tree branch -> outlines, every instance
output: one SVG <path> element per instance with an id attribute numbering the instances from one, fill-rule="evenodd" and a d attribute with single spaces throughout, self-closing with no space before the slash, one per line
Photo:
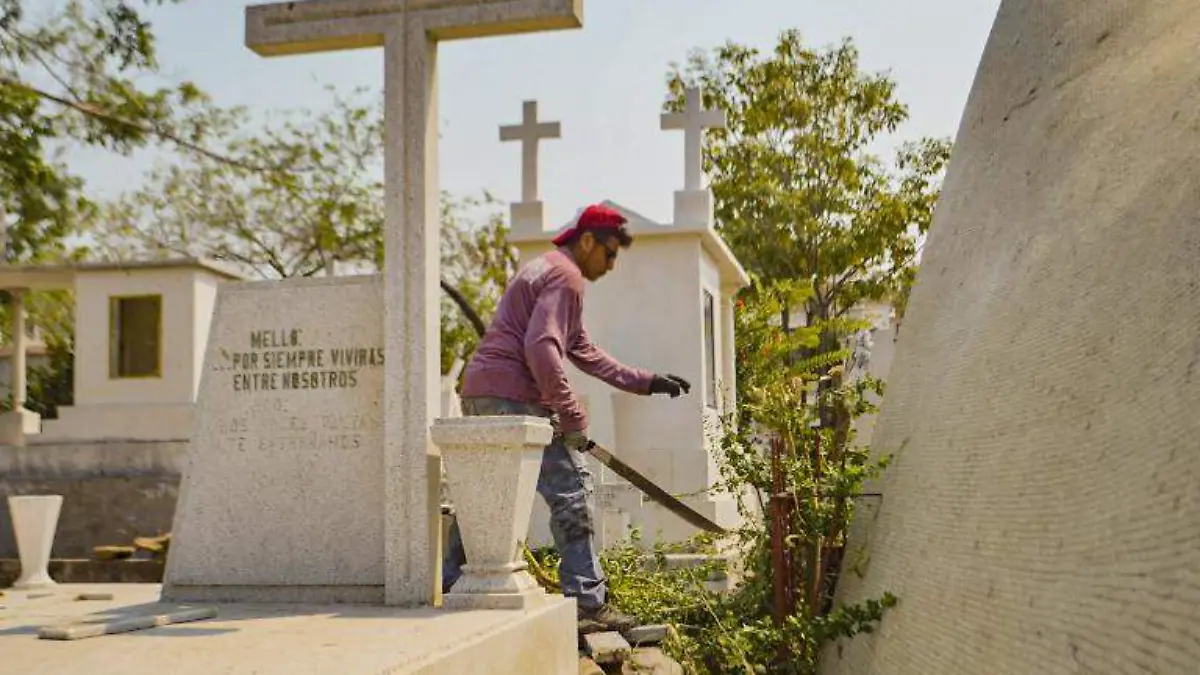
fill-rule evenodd
<path id="1" fill-rule="evenodd" d="M 21 89 L 42 98 L 72 109 L 86 115 L 112 123 L 128 127 L 173 143 L 183 148 L 197 153 L 224 164 L 250 171 L 267 172 L 281 170 L 277 167 L 268 167 L 253 165 L 225 156 L 184 139 L 166 130 L 149 126 L 108 113 L 91 104 L 69 100 L 6 76 L 0 75 L 0 85 Z"/>
<path id="2" fill-rule="evenodd" d="M 459 290 L 450 284 L 443 278 L 440 282 L 441 287 L 451 298 L 455 302 L 471 324 L 475 330 L 479 337 L 483 337 L 486 331 L 486 326 L 475 310 L 469 303 Z"/>
<path id="3" fill-rule="evenodd" d="M 12 29 L 5 31 L 21 42 L 25 43 L 30 54 L 49 74 L 55 81 L 74 97 L 78 100 L 82 98 L 79 94 L 43 57 L 40 52 L 40 48 L 35 42 L 18 31 Z"/>
<path id="4" fill-rule="evenodd" d="M 862 264 L 852 266 L 841 278 L 836 280 L 829 290 L 829 300 L 832 302 L 837 294 L 841 291 L 846 282 L 850 280 L 853 276 L 864 269 Z"/>

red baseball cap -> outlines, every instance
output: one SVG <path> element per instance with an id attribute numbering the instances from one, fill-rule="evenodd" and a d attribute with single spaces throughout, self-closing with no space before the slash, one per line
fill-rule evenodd
<path id="1" fill-rule="evenodd" d="M 551 242 L 556 246 L 562 246 L 577 232 L 587 229 L 607 229 L 618 230 L 627 223 L 627 219 L 618 211 L 610 207 L 600 204 L 588 206 L 581 212 L 575 223 L 558 234 Z"/>

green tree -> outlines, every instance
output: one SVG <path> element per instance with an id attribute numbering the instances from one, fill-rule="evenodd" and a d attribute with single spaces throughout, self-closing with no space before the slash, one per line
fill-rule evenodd
<path id="1" fill-rule="evenodd" d="M 517 270 L 517 250 L 507 242 L 508 229 L 498 202 L 490 193 L 484 192 L 480 198 L 456 198 L 443 194 L 441 223 L 442 227 L 441 252 L 443 287 L 448 293 L 444 298 L 441 317 L 442 361 L 443 372 L 449 371 L 455 359 L 468 360 L 510 280 Z"/>
<path id="2" fill-rule="evenodd" d="M 728 127 L 708 133 L 703 158 L 713 189 L 718 229 L 755 281 L 738 299 L 735 315 L 737 336 L 738 409 L 729 416 L 717 457 L 723 480 L 715 489 L 736 495 L 745 524 L 735 535 L 745 579 L 732 594 L 710 594 L 696 584 L 652 577 L 647 583 L 669 590 L 660 597 L 635 596 L 630 609 L 677 627 L 672 651 L 696 673 L 815 673 L 821 650 L 831 641 L 868 631 L 898 599 L 888 594 L 855 606 L 834 607 L 832 601 L 847 529 L 864 481 L 886 466 L 888 458 L 875 459 L 855 438 L 853 420 L 872 411 L 884 383 L 868 376 L 845 378 L 849 336 L 864 326 L 850 312 L 865 301 L 887 301 L 902 308 L 917 262 L 920 242 L 928 228 L 950 146 L 946 140 L 924 139 L 902 144 L 889 164 L 870 151 L 908 118 L 889 76 L 861 72 L 857 52 L 850 40 L 821 51 L 804 46 L 798 31 L 788 30 L 769 53 L 730 42 L 709 52 L 694 51 L 684 65 L 669 68 L 666 111 L 681 111 L 685 86 L 702 86 L 705 106 L 724 110 Z"/>
<path id="3" fill-rule="evenodd" d="M 908 117 L 908 108 L 896 98 L 896 83 L 887 75 L 862 72 L 857 51 L 850 39 L 822 50 L 804 46 L 799 31 L 786 30 L 769 53 L 730 42 L 710 52 L 692 52 L 685 66 L 673 65 L 668 74 L 667 110 L 681 110 L 684 86 L 702 86 L 706 105 L 724 110 L 728 126 L 710 133 L 703 155 L 711 181 L 719 230 L 738 257 L 761 283 L 742 296 L 747 304 L 770 300 L 778 283 L 800 283 L 809 289 L 802 302 L 782 305 L 779 321 L 785 332 L 793 328 L 793 312 L 802 312 L 802 325 L 816 330 L 816 343 L 796 348 L 790 357 L 812 365 L 817 388 L 807 400 L 815 407 L 821 428 L 832 430 L 831 442 L 812 461 L 837 466 L 853 451 L 852 403 L 843 383 L 849 338 L 868 324 L 852 318 L 851 311 L 868 301 L 888 302 L 902 314 L 919 257 L 919 245 L 928 230 L 951 146 L 947 139 L 924 138 L 900 144 L 889 164 L 871 150 L 895 132 Z M 739 362 L 738 387 L 743 425 L 760 424 L 755 407 L 769 391 L 774 374 L 752 359 Z M 882 383 L 866 378 L 857 383 L 882 393 Z M 843 499 L 838 514 L 848 513 L 852 505 Z"/>
<path id="4" fill-rule="evenodd" d="M 74 306 L 72 293 L 66 290 L 26 292 L 23 301 L 30 324 L 35 325 L 46 348 L 47 363 L 43 364 L 30 363 L 27 368 L 26 408 L 41 415 L 43 419 L 57 418 L 57 408 L 62 405 L 71 405 L 73 401 Z M 5 344 L 12 344 L 12 297 L 6 292 L 0 295 L 0 340 Z M 0 406 L 6 411 L 12 408 L 11 391 Z"/>
<path id="5" fill-rule="evenodd" d="M 151 89 L 140 83 L 157 73 L 156 42 L 143 10 L 129 0 L 54 0 L 49 3 L 0 0 L 0 203 L 0 219 L 7 232 L 6 260 L 33 261 L 63 256 L 63 239 L 92 205 L 83 193 L 82 179 L 68 171 L 60 151 L 75 144 L 103 148 L 124 155 L 158 140 L 200 152 L 211 112 L 205 95 L 189 82 Z M 145 0 L 145 6 L 180 0 Z"/>
<path id="6" fill-rule="evenodd" d="M 728 127 L 708 132 L 703 164 L 710 178 L 719 230 L 743 264 L 767 282 L 784 279 L 808 281 L 813 291 L 803 307 L 808 325 L 844 316 L 862 300 L 893 300 L 902 304 L 918 255 L 918 245 L 928 228 L 951 146 L 947 139 L 926 138 L 901 144 L 890 167 L 871 150 L 873 145 L 898 129 L 908 116 L 908 108 L 896 98 L 896 83 L 886 75 L 861 72 L 857 50 L 849 39 L 824 51 L 804 46 L 799 31 L 787 30 L 770 53 L 730 42 L 710 52 L 692 52 L 685 66 L 673 65 L 668 75 L 668 111 L 681 110 L 684 86 L 699 84 L 703 89 L 705 105 L 725 111 Z"/>
<path id="7" fill-rule="evenodd" d="M 295 110 L 256 129 L 245 110 L 235 108 L 214 119 L 209 135 L 220 152 L 241 158 L 237 165 L 209 155 L 194 154 L 158 162 L 140 187 L 100 206 L 90 221 L 94 241 L 90 255 L 110 259 L 185 256 L 215 259 L 236 267 L 252 277 L 277 278 L 375 272 L 383 258 L 383 124 L 380 100 L 361 89 L 344 96 L 331 87 L 332 105 L 319 111 Z M 469 358 L 483 321 L 490 316 L 515 264 L 515 251 L 505 243 L 506 228 L 497 201 L 485 192 L 480 198 L 457 198 L 445 192 L 441 196 L 441 259 L 443 267 L 442 368 L 445 373 L 457 358 Z M 247 164 L 270 169 L 247 169 Z"/>
<path id="8" fill-rule="evenodd" d="M 211 141 L 225 153 L 270 170 L 252 170 L 198 153 L 158 161 L 138 187 L 99 207 L 89 229 L 94 238 L 92 254 L 107 258 L 203 257 L 225 262 L 251 276 L 277 279 L 304 276 L 332 275 L 349 270 L 374 271 L 382 259 L 383 194 L 382 175 L 383 131 L 380 103 L 369 100 L 361 89 L 345 97 L 332 90 L 332 105 L 319 111 L 293 110 L 260 126 L 254 125 L 246 109 L 227 110 L 210 129 Z"/>

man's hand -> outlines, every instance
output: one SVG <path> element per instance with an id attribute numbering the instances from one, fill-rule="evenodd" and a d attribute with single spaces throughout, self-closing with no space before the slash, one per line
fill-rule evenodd
<path id="1" fill-rule="evenodd" d="M 672 399 L 677 397 L 682 393 L 689 393 L 691 385 L 684 379 L 675 375 L 667 374 L 663 375 L 655 375 L 650 386 L 650 394 L 656 394 L 663 393 L 668 394 Z"/>
<path id="2" fill-rule="evenodd" d="M 578 430 L 565 433 L 563 436 L 563 443 L 567 448 L 582 453 L 586 452 L 590 449 L 589 444 L 589 440 L 586 434 L 586 430 Z"/>

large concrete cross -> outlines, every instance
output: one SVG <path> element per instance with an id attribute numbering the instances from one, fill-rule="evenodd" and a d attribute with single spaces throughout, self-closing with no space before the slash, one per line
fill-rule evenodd
<path id="1" fill-rule="evenodd" d="M 561 138 L 561 125 L 557 122 L 537 122 L 538 107 L 536 99 L 523 102 L 523 113 L 521 125 L 500 126 L 500 141 L 520 141 L 522 146 L 522 202 L 539 202 L 538 189 L 538 148 L 540 139 Z"/>
<path id="2" fill-rule="evenodd" d="M 386 506 L 384 539 L 386 603 L 391 604 L 422 604 L 438 598 L 440 580 L 439 459 L 428 433 L 440 402 L 439 313 L 439 229 L 436 61 L 438 41 L 573 28 L 582 26 L 582 0 L 310 0 L 253 6 L 246 9 L 246 45 L 262 56 L 275 56 L 371 47 L 383 47 L 385 112 L 385 210 L 384 317 L 386 359 L 384 377 L 384 473 Z"/>
<path id="3" fill-rule="evenodd" d="M 688 88 L 685 92 L 685 110 L 678 113 L 666 113 L 661 116 L 661 130 L 684 129 L 685 159 L 685 191 L 697 191 L 701 189 L 701 153 L 702 133 L 705 128 L 722 128 L 727 124 L 724 111 L 712 109 L 706 110 L 702 109 L 702 97 L 700 88 Z"/>

